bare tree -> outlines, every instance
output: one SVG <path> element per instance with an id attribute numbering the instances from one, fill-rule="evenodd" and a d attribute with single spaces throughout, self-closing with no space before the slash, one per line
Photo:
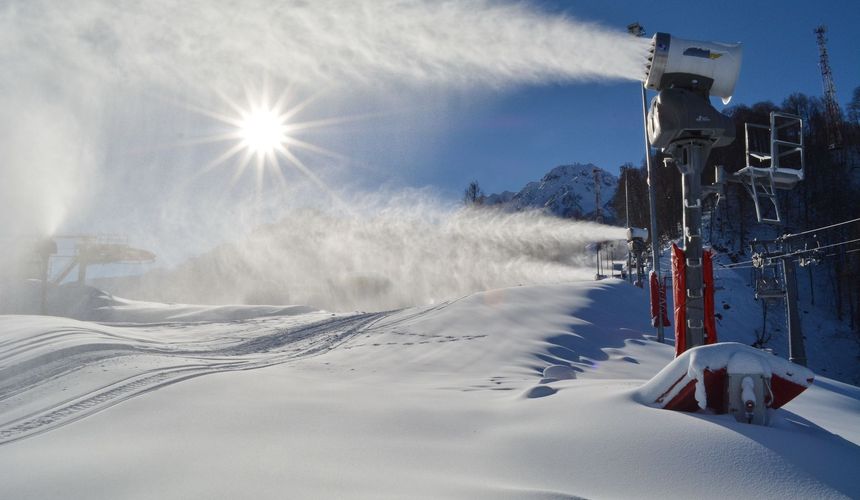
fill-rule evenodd
<path id="1" fill-rule="evenodd" d="M 849 121 L 850 121 L 856 125 L 860 125 L 860 87 L 856 87 L 853 92 L 852 100 L 848 103 L 847 108 L 847 113 Z"/>
<path id="2" fill-rule="evenodd" d="M 463 201 L 466 206 L 470 206 L 483 205 L 486 197 L 477 180 L 473 180 L 468 185 L 464 191 Z"/>

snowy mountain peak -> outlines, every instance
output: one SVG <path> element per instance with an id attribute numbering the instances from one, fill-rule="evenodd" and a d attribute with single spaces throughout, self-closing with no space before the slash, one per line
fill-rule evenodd
<path id="1" fill-rule="evenodd" d="M 618 177 L 593 164 L 574 163 L 555 167 L 542 177 L 540 181 L 527 183 L 518 193 L 505 192 L 488 196 L 485 203 L 489 205 L 502 205 L 513 210 L 523 210 L 533 208 L 542 208 L 560 217 L 589 218 L 594 215 L 597 199 L 595 191 L 595 176 L 600 184 L 600 205 L 606 218 L 613 218 L 608 204 L 614 196 L 618 185 Z"/>

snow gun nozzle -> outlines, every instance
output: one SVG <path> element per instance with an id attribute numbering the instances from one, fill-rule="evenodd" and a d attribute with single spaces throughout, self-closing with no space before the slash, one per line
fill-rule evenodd
<path id="1" fill-rule="evenodd" d="M 667 33 L 657 33 L 653 36 L 647 64 L 644 84 L 646 88 L 659 91 L 670 88 L 681 88 L 699 93 L 721 97 L 726 105 L 733 94 L 739 74 L 742 57 L 742 48 L 740 43 L 732 44 L 691 40 L 675 37 Z"/>

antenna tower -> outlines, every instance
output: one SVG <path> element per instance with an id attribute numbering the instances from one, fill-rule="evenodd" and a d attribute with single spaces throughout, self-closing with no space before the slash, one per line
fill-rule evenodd
<path id="1" fill-rule="evenodd" d="M 600 168 L 594 168 L 592 172 L 593 174 L 595 186 L 595 218 L 597 223 L 603 223 L 603 218 L 601 206 L 600 201 Z"/>
<path id="2" fill-rule="evenodd" d="M 819 64 L 822 76 L 823 84 L 826 121 L 826 129 L 830 149 L 839 149 L 842 145 L 841 122 L 842 114 L 836 96 L 836 91 L 831 69 L 829 63 L 829 58 L 826 46 L 827 39 L 825 35 L 826 29 L 826 25 L 820 25 L 813 31 L 816 35 L 820 56 L 820 60 Z"/>

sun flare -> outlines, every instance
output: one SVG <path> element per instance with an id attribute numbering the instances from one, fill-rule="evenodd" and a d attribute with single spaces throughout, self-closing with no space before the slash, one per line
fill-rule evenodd
<path id="1" fill-rule="evenodd" d="M 246 88 L 244 105 L 221 94 L 225 110 L 219 111 L 197 107 L 188 107 L 193 111 L 215 119 L 227 127 L 216 134 L 200 137 L 187 142 L 191 144 L 226 142 L 230 145 L 209 162 L 196 175 L 204 175 L 220 165 L 230 166 L 234 171 L 230 183 L 233 187 L 250 169 L 255 175 L 258 194 L 273 181 L 282 187 L 287 181 L 285 167 L 291 167 L 328 194 L 335 196 L 314 170 L 322 163 L 306 164 L 305 159 L 310 155 L 326 157 L 338 161 L 346 161 L 346 158 L 321 146 L 310 143 L 299 138 L 305 131 L 352 121 L 361 117 L 341 117 L 299 121 L 297 119 L 320 94 L 315 94 L 300 101 L 287 89 L 274 99 L 265 84 L 261 92 Z"/>
<path id="2" fill-rule="evenodd" d="M 260 155 L 272 154 L 275 150 L 283 145 L 286 140 L 286 122 L 275 110 L 267 109 L 258 109 L 244 115 L 239 125 L 239 135 L 243 146 L 253 153 Z"/>

